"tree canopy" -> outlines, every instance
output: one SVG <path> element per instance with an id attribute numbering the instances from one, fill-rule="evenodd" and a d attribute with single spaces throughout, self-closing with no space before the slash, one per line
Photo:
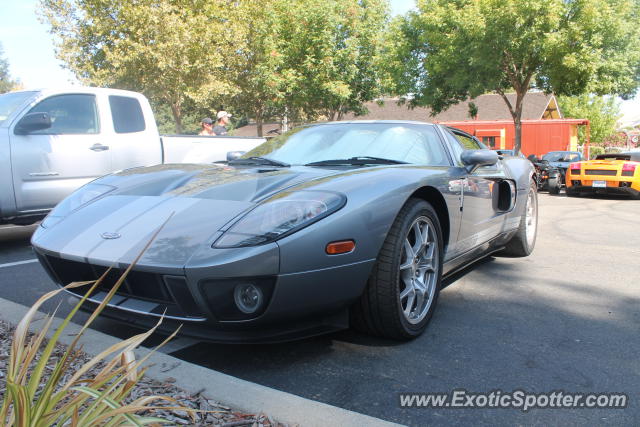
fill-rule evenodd
<path id="1" fill-rule="evenodd" d="M 590 142 L 597 145 L 602 145 L 606 139 L 612 135 L 616 134 L 616 124 L 621 116 L 619 103 L 613 96 L 597 96 L 589 94 L 578 95 L 580 96 L 568 97 L 559 97 L 558 99 L 561 110 L 565 118 L 585 118 L 590 120 Z M 584 127 L 579 127 L 579 139 L 584 143 L 586 138 Z"/>
<path id="2" fill-rule="evenodd" d="M 143 0 L 132 2 L 125 0 L 41 0 L 43 15 L 56 39 L 57 55 L 84 83 L 142 91 L 157 105 L 170 105 L 176 125 L 176 131 L 181 132 L 185 105 L 192 109 L 216 105 L 251 116 L 260 124 L 267 117 L 286 115 L 312 121 L 320 116 L 336 118 L 349 111 L 362 112 L 364 103 L 379 95 L 380 80 L 377 65 L 381 31 L 387 19 L 387 0 L 245 0 L 236 3 L 223 0 Z"/>
<path id="3" fill-rule="evenodd" d="M 617 94 L 623 97 L 633 96 L 640 82 L 640 25 L 636 0 L 418 0 L 418 10 L 396 20 L 388 37 L 389 68 L 393 91 L 408 95 L 412 105 L 428 105 L 436 113 L 466 99 L 490 92 L 501 94 L 512 115 L 516 129 L 515 150 L 521 150 L 521 117 L 523 101 L 528 90 L 535 88 L 561 95 L 575 95 L 588 92 L 599 94 Z M 517 98 L 512 105 L 504 94 L 514 90 Z"/>
<path id="4" fill-rule="evenodd" d="M 0 46 L 0 93 L 8 92 L 15 89 L 19 86 L 19 82 L 11 77 L 9 69 L 9 64 L 8 60 L 4 57 L 4 53 L 1 43 Z"/>
<path id="5" fill-rule="evenodd" d="M 232 89 L 224 76 L 225 67 L 222 50 L 233 43 L 231 32 L 225 17 L 231 4 L 224 0 L 143 0 L 132 2 L 125 0 L 41 0 L 42 14 L 51 27 L 51 31 L 55 37 L 58 58 L 85 84 L 141 91 L 151 99 L 169 106 L 174 118 L 177 132 L 182 132 L 183 106 L 188 99 L 196 104 L 209 102 L 214 98 L 230 93 Z"/>

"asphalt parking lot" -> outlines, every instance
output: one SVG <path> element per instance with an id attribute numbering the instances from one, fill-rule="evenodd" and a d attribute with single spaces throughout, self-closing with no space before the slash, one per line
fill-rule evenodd
<path id="1" fill-rule="evenodd" d="M 239 346 L 199 343 L 184 339 L 167 348 L 174 356 L 251 381 L 355 411 L 412 426 L 435 424 L 458 425 L 637 425 L 640 421 L 640 263 L 640 201 L 614 198 L 570 198 L 542 193 L 540 197 L 540 226 L 535 254 L 525 259 L 488 258 L 455 277 L 441 293 L 438 308 L 426 333 L 414 342 L 398 343 L 375 339 L 348 331 L 286 344 Z M 627 409 L 534 409 L 525 413 L 515 409 L 400 409 L 399 392 L 447 392 L 460 388 L 475 392 L 526 390 L 532 392 L 622 392 L 630 395 Z M 28 241 L 34 227 L 0 227 L 0 297 L 28 305 L 53 286 L 32 255 Z M 97 328 L 114 334 L 118 324 L 100 319 Z"/>

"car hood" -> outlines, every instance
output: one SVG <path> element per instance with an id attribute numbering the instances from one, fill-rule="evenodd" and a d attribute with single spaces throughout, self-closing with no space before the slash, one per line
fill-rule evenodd
<path id="1" fill-rule="evenodd" d="M 240 168 L 200 165 L 162 165 L 154 167 L 133 169 L 102 178 L 94 182 L 115 187 L 112 192 L 76 210 L 48 229 L 40 227 L 31 241 L 37 249 L 70 259 L 81 260 L 102 265 L 127 264 L 133 262 L 160 227 L 163 227 L 138 263 L 142 266 L 182 268 L 196 251 L 205 245 L 210 246 L 221 233 L 221 229 L 264 198 L 299 184 L 307 186 L 316 179 L 344 173 L 345 171 L 323 168 Z"/>

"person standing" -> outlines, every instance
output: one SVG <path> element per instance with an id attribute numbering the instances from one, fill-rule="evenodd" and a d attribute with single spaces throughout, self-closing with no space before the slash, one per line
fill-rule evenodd
<path id="1" fill-rule="evenodd" d="M 214 135 L 213 128 L 213 120 L 208 117 L 201 120 L 201 130 L 199 134 L 197 135 L 202 136 L 210 136 Z"/>
<path id="2" fill-rule="evenodd" d="M 217 120 L 216 124 L 213 128 L 213 134 L 219 136 L 226 135 L 228 132 L 227 126 L 230 121 L 232 115 L 224 111 L 219 111 L 217 114 Z"/>

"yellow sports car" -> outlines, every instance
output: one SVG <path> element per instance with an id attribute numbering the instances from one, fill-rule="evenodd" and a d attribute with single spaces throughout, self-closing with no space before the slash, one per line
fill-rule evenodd
<path id="1" fill-rule="evenodd" d="M 598 155 L 594 160 L 572 163 L 566 173 L 566 192 L 568 196 L 575 196 L 582 193 L 599 194 L 624 194 L 640 199 L 640 152 L 608 154 Z"/>

